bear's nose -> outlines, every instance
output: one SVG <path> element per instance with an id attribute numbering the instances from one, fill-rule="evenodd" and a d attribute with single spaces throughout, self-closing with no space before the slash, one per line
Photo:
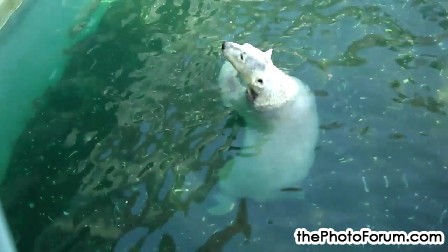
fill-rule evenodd
<path id="1" fill-rule="evenodd" d="M 223 51 L 226 47 L 226 42 L 223 42 L 221 48 Z"/>

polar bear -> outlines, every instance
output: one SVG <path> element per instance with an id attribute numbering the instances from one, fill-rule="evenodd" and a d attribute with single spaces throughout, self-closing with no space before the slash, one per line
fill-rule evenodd
<path id="1" fill-rule="evenodd" d="M 219 170 L 218 193 L 215 198 L 219 203 L 209 209 L 210 214 L 221 215 L 230 212 L 235 205 L 236 200 L 247 197 L 260 203 L 286 197 L 303 198 L 301 184 L 307 175 L 314 160 L 314 155 L 318 134 L 318 116 L 314 96 L 310 89 L 299 79 L 289 76 L 274 65 L 271 59 L 272 48 L 264 52 L 248 43 L 242 45 L 231 42 L 224 42 L 221 49 L 226 61 L 222 67 L 218 77 L 223 102 L 234 109 L 243 117 L 246 122 L 244 145 L 241 153 L 227 163 L 224 167 Z"/>

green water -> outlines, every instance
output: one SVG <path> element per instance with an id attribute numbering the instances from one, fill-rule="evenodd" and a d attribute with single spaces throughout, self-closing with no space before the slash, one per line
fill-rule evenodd
<path id="1" fill-rule="evenodd" d="M 26 121 L 33 115 L 34 101 L 37 97 L 41 96 L 48 86 L 55 84 L 62 74 L 67 60 L 66 49 L 71 47 L 74 43 L 93 31 L 99 17 L 106 10 L 108 3 L 101 3 L 97 0 L 84 0 L 71 3 L 63 1 L 46 0 L 38 2 L 28 0 L 17 10 L 15 14 L 2 29 L 0 35 L 0 119 L 3 128 L 0 132 L 0 181 L 2 181 L 9 162 L 9 157 L 15 142 L 24 129 Z"/>
<path id="2" fill-rule="evenodd" d="M 315 230 L 321 227 L 386 230 L 448 230 L 448 160 L 447 156 L 448 46 L 448 6 L 445 2 L 419 0 L 395 1 L 155 1 L 119 0 L 111 4 L 101 20 L 95 33 L 87 36 L 65 52 L 69 60 L 59 80 L 33 102 L 32 117 L 13 146 L 8 172 L 1 188 L 1 196 L 19 251 L 336 251 L 445 251 L 446 246 L 296 247 L 292 234 L 297 227 Z M 269 202 L 261 205 L 250 200 L 242 200 L 236 210 L 225 216 L 210 216 L 206 211 L 213 203 L 218 169 L 238 151 L 244 131 L 244 120 L 221 104 L 216 78 L 223 61 L 218 48 L 223 40 L 250 43 L 263 49 L 274 48 L 273 60 L 276 65 L 307 83 L 316 94 L 321 127 L 315 162 L 304 187 L 306 199 L 299 202 Z"/>

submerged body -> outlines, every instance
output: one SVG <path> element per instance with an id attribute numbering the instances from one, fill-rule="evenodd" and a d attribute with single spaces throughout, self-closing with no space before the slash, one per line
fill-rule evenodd
<path id="1" fill-rule="evenodd" d="M 287 188 L 295 188 L 300 187 L 308 172 L 314 160 L 314 151 L 318 136 L 318 118 L 314 96 L 307 86 L 299 80 L 284 73 L 271 62 L 271 50 L 263 52 L 249 44 L 240 45 L 235 43 L 225 42 L 222 47 L 223 53 L 228 62 L 223 65 L 219 77 L 219 83 L 223 100 L 227 106 L 234 108 L 246 121 L 246 131 L 243 152 L 227 163 L 220 171 L 218 205 L 209 210 L 214 214 L 223 214 L 231 210 L 236 200 L 240 198 L 249 198 L 261 202 L 287 197 L 299 198 L 303 197 L 301 190 L 283 190 Z"/>

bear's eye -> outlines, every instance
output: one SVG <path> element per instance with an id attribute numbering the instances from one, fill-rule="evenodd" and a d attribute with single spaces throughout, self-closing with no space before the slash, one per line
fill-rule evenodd
<path id="1" fill-rule="evenodd" d="M 257 78 L 257 82 L 260 84 L 263 84 L 263 80 L 259 78 L 258 80 Z"/>
<path id="2" fill-rule="evenodd" d="M 240 59 L 243 60 L 244 60 L 244 55 L 242 54 L 240 54 Z"/>

